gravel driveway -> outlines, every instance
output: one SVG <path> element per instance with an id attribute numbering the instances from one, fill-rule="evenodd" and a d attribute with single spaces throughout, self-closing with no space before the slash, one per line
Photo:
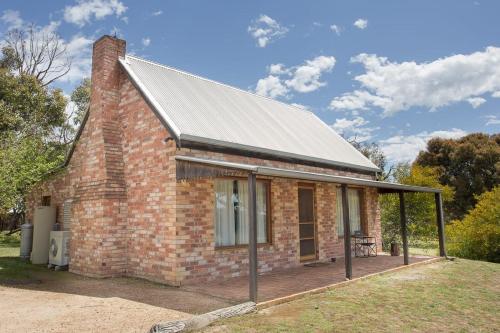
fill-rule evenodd
<path id="1" fill-rule="evenodd" d="M 0 333 L 22 332 L 147 332 L 152 325 L 159 322 L 179 319 L 225 307 L 233 304 L 227 300 L 191 291 L 133 278 L 120 278 L 100 279 L 85 277 L 67 272 L 53 272 L 42 266 L 25 264 L 14 258 L 0 258 Z"/>
<path id="2" fill-rule="evenodd" d="M 0 287 L 0 311 L 2 318 L 0 322 L 0 332 L 147 332 L 152 325 L 160 321 L 185 318 L 191 315 L 186 313 L 115 297 L 103 298 L 63 293 L 22 289 L 7 287 Z"/>

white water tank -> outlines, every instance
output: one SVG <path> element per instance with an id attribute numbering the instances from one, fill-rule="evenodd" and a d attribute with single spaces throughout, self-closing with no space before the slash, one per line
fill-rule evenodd
<path id="1" fill-rule="evenodd" d="M 33 224 L 27 223 L 21 225 L 21 232 L 20 253 L 20 257 L 23 259 L 29 259 L 31 254 L 33 239 Z"/>
<path id="2" fill-rule="evenodd" d="M 33 224 L 34 228 L 33 235 L 33 243 L 31 255 L 31 262 L 34 264 L 48 264 L 49 242 L 50 232 L 52 231 L 56 220 L 56 208 L 49 206 L 40 206 L 35 209 L 34 213 Z"/>

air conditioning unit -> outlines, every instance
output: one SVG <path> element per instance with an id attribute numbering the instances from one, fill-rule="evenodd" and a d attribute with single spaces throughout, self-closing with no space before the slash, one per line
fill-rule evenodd
<path id="1" fill-rule="evenodd" d="M 69 247 L 70 231 L 50 231 L 49 252 L 49 266 L 54 266 L 58 267 L 67 266 L 69 262 L 69 252 L 68 254 Z"/>

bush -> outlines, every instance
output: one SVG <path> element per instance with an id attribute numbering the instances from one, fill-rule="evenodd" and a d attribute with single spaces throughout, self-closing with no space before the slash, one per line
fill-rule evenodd
<path id="1" fill-rule="evenodd" d="M 453 221 L 451 225 L 447 226 L 446 230 L 448 238 L 448 254 L 460 257 L 478 260 L 484 260 L 499 263 L 500 259 L 500 187 L 496 186 L 492 191 L 484 193 L 477 197 L 477 203 L 475 207 L 467 213 L 463 220 L 459 221 Z"/>

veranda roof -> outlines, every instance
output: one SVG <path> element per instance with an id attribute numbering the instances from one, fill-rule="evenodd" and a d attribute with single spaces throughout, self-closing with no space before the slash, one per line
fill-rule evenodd
<path id="1" fill-rule="evenodd" d="M 176 156 L 177 161 L 206 165 L 208 166 L 224 168 L 249 172 L 264 176 L 271 176 L 304 180 L 335 183 L 342 184 L 362 186 L 373 187 L 384 193 L 399 192 L 417 192 L 440 193 L 440 189 L 418 186 L 407 185 L 396 183 L 341 176 L 336 176 L 323 173 L 318 173 L 301 171 L 250 164 L 238 163 L 209 159 L 185 156 Z M 183 175 L 180 167 L 177 172 L 180 179 L 185 178 L 189 178 L 189 175 Z"/>

